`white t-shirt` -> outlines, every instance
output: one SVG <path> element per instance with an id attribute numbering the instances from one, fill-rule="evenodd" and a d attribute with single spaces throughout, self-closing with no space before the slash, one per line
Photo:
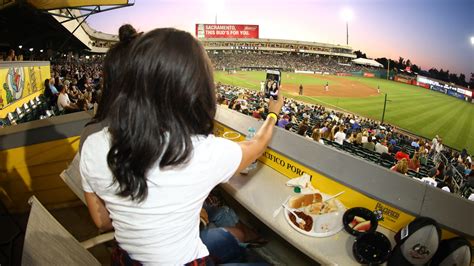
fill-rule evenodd
<path id="1" fill-rule="evenodd" d="M 375 152 L 382 154 L 383 153 L 388 153 L 388 147 L 387 147 L 380 143 L 377 143 L 375 146 Z"/>
<path id="2" fill-rule="evenodd" d="M 89 136 L 84 143 L 82 148 L 80 166 L 83 188 L 87 192 L 95 192 L 104 202 L 110 214 L 115 232 L 115 236 L 120 246 L 129 253 L 130 257 L 146 265 L 154 264 L 181 265 L 210 254 L 199 237 L 199 215 L 204 201 L 212 189 L 219 183 L 227 182 L 237 170 L 242 158 L 242 150 L 238 144 L 228 140 L 210 135 L 206 137 L 193 137 L 193 154 L 186 166 L 165 170 L 160 170 L 158 165 L 149 170 L 147 177 L 148 195 L 146 199 L 140 203 L 135 202 L 128 198 L 123 198 L 117 195 L 118 183 L 112 185 L 113 179 L 106 160 L 110 147 L 110 135 L 106 128 Z"/>
<path id="3" fill-rule="evenodd" d="M 346 136 L 347 135 L 343 132 L 339 131 L 335 134 L 334 139 L 335 137 L 335 142 L 340 143 L 338 144 L 343 145 L 343 141 L 345 140 Z"/>
<path id="4" fill-rule="evenodd" d="M 65 110 L 64 109 L 64 107 L 69 105 L 70 104 L 70 100 L 67 93 L 60 93 L 57 100 L 57 104 L 59 111 Z"/>

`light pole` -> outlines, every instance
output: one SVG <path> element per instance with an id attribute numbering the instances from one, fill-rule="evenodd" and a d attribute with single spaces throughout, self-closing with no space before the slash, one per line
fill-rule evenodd
<path id="1" fill-rule="evenodd" d="M 382 125 L 384 122 L 385 113 L 386 109 L 386 104 L 388 102 L 386 101 L 391 102 L 391 100 L 387 100 L 387 93 L 385 93 L 384 105 L 383 110 L 381 122 Z"/>
<path id="2" fill-rule="evenodd" d="M 348 32 L 348 21 L 346 21 L 346 45 L 348 46 L 349 33 Z"/>
<path id="3" fill-rule="evenodd" d="M 217 21 L 218 13 L 223 11 L 225 3 L 223 2 L 226 0 L 209 0 L 208 2 L 210 10 L 211 11 L 215 14 L 215 19 L 214 21 L 216 25 L 217 23 Z"/>
<path id="4" fill-rule="evenodd" d="M 349 35 L 348 26 L 348 22 L 352 19 L 353 15 L 352 9 L 346 8 L 344 9 L 343 9 L 341 14 L 343 19 L 346 23 L 346 45 L 348 45 Z"/>

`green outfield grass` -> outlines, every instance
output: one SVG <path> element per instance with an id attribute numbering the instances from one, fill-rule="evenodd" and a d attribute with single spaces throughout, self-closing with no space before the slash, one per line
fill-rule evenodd
<path id="1" fill-rule="evenodd" d="M 453 97 L 419 87 L 396 82 L 373 78 L 353 77 L 338 77 L 332 76 L 331 86 L 340 79 L 342 83 L 348 80 L 357 81 L 373 88 L 380 86 L 381 94 L 362 98 L 345 98 L 325 96 L 318 97 L 300 96 L 291 96 L 294 98 L 305 102 L 340 108 L 372 119 L 381 120 L 384 100 L 384 93 L 387 93 L 389 101 L 386 108 L 385 121 L 416 134 L 432 139 L 436 134 L 441 137 L 446 145 L 459 149 L 466 148 L 470 154 L 474 154 L 474 104 L 465 102 Z M 265 72 L 240 72 L 230 75 L 224 72 L 215 72 L 215 80 L 228 84 L 255 89 L 261 88 L 259 82 L 265 79 Z M 282 73 L 282 84 L 324 85 L 326 81 L 315 76 L 291 73 Z"/>

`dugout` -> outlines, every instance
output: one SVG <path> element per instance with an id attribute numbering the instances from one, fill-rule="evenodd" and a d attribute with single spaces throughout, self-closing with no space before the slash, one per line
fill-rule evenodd
<path id="1" fill-rule="evenodd" d="M 273 219 L 272 213 L 287 197 L 293 193 L 291 188 L 285 186 L 285 182 L 304 173 L 311 175 L 313 185 L 323 193 L 334 194 L 343 190 L 346 192 L 339 198 L 346 207 L 363 206 L 372 210 L 379 209 L 385 216 L 378 230 L 385 234 L 393 241 L 393 234 L 418 215 L 428 216 L 438 221 L 443 229 L 443 238 L 448 238 L 456 234 L 464 236 L 472 242 L 474 237 L 473 219 L 474 203 L 460 197 L 429 186 L 333 148 L 322 145 L 290 132 L 277 128 L 269 148 L 259 160 L 258 170 L 246 176 L 239 175 L 232 178 L 230 182 L 221 186 L 232 198 L 282 238 L 313 260 L 323 264 L 352 265 L 356 263 L 352 256 L 351 247 L 354 237 L 342 231 L 332 237 L 322 238 L 314 238 L 302 235 L 292 229 L 281 214 Z M 27 209 L 27 199 L 33 194 L 45 205 L 51 208 L 76 204 L 79 200 L 61 179 L 59 175 L 71 162 L 78 149 L 79 136 L 83 127 L 91 118 L 91 113 L 81 112 L 22 124 L 0 130 L 0 184 L 2 188 L 0 195 L 3 203 L 12 211 L 23 211 Z M 219 106 L 216 118 L 215 135 L 221 135 L 229 131 L 245 133 L 249 126 L 258 128 L 261 123 L 253 118 Z"/>

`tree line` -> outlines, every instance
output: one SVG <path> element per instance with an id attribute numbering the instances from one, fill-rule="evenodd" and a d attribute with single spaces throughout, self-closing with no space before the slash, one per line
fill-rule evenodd
<path id="1" fill-rule="evenodd" d="M 397 61 L 383 57 L 374 59 L 376 61 L 380 63 L 387 69 L 389 64 L 391 69 L 395 69 L 397 71 L 404 70 L 409 66 L 412 73 L 413 72 L 436 79 L 466 87 L 474 88 L 474 73 L 471 73 L 471 77 L 467 80 L 465 74 L 462 73 L 458 75 L 447 70 L 432 68 L 426 71 L 421 69 L 418 65 L 414 64 L 410 59 L 404 59 L 403 57 L 399 57 L 398 61 Z M 357 58 L 367 58 L 367 55 L 359 50 L 354 52 Z"/>

